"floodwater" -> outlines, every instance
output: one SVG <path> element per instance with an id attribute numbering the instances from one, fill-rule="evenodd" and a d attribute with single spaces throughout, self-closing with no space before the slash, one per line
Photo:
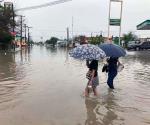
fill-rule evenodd
<path id="1" fill-rule="evenodd" d="M 68 56 L 68 50 L 60 48 L 55 49 L 37 46 L 33 47 L 15 54 L 7 53 L 0 53 L 0 125 L 149 125 L 150 123 L 150 51 L 128 52 L 128 56 L 121 58 L 121 61 L 125 67 L 123 71 L 119 73 L 114 82 L 115 88 L 113 91 L 109 90 L 106 84 L 107 74 L 101 72 L 102 62 L 99 62 L 99 70 L 100 84 L 98 88 L 99 95 L 96 99 L 93 95 L 87 98 L 82 95 L 87 82 L 84 74 L 88 71 L 84 62 L 78 61 L 73 59 Z"/>

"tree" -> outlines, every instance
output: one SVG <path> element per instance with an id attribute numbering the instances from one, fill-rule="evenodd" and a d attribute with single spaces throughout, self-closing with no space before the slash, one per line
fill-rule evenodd
<path id="1" fill-rule="evenodd" d="M 10 44 L 11 42 L 14 38 L 10 33 L 3 31 L 0 30 L 0 42 L 4 43 L 5 44 Z"/>
<path id="2" fill-rule="evenodd" d="M 2 6 L 0 6 L 0 30 L 8 31 L 12 30 L 12 29 L 15 25 L 15 20 L 14 22 L 13 16 L 15 16 L 14 11 L 9 8 L 5 8 Z"/>
<path id="3" fill-rule="evenodd" d="M 99 37 L 100 44 L 103 43 L 104 43 L 104 38 L 101 34 Z"/>
<path id="4" fill-rule="evenodd" d="M 12 28 L 15 27 L 15 22 L 13 18 L 14 14 L 15 15 L 13 10 L 10 10 L 10 8 L 4 8 L 4 7 L 0 5 L 0 42 L 4 43 L 5 44 L 11 43 L 9 42 L 14 39 L 13 38 L 11 35 Z"/>
<path id="5" fill-rule="evenodd" d="M 123 39 L 125 43 L 125 46 L 126 48 L 129 41 L 133 41 L 137 40 L 137 36 L 131 32 L 128 33 L 123 35 L 122 41 Z"/>
<path id="6" fill-rule="evenodd" d="M 114 37 L 113 41 L 114 41 L 115 44 L 119 44 L 119 37 Z"/>
<path id="7" fill-rule="evenodd" d="M 94 45 L 104 43 L 104 39 L 102 35 L 98 36 L 98 35 L 95 37 L 91 37 L 90 40 L 90 44 L 96 44 Z"/>
<path id="8" fill-rule="evenodd" d="M 46 39 L 46 44 L 53 44 L 51 45 L 55 46 L 58 40 L 59 39 L 55 37 L 51 37 L 51 39 L 47 40 Z"/>

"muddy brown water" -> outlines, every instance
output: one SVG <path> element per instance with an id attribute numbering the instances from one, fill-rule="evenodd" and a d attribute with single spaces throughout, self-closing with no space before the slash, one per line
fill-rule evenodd
<path id="1" fill-rule="evenodd" d="M 149 125 L 150 123 L 150 51 L 126 52 L 129 54 L 125 57 L 120 59 L 125 66 L 124 70 L 119 73 L 114 82 L 115 88 L 113 91 L 109 90 L 106 84 L 107 74 L 101 72 L 102 62 L 99 62 L 99 70 L 100 84 L 98 88 L 99 96 L 96 98 L 91 95 L 88 99 L 83 96 L 83 92 L 87 81 L 85 75 L 87 69 L 84 62 L 72 59 L 68 55 L 68 50 L 61 48 L 50 48 L 35 46 L 27 50 L 23 50 L 14 54 L 10 53 L 0 53 L 0 125 Z"/>

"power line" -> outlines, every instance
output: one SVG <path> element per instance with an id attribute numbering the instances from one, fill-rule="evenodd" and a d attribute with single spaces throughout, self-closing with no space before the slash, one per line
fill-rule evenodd
<path id="1" fill-rule="evenodd" d="M 22 8 L 14 10 L 17 11 L 23 11 L 28 10 L 41 8 L 55 5 L 67 2 L 71 1 L 73 0 L 58 0 L 56 1 L 55 1 L 48 3 L 43 4 L 35 6 L 27 7 Z"/>

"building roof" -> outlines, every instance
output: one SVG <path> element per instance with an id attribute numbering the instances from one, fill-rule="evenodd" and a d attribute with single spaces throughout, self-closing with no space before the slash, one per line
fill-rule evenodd
<path id="1" fill-rule="evenodd" d="M 150 30 L 150 20 L 147 20 L 143 22 L 138 25 L 137 26 L 137 30 Z"/>

